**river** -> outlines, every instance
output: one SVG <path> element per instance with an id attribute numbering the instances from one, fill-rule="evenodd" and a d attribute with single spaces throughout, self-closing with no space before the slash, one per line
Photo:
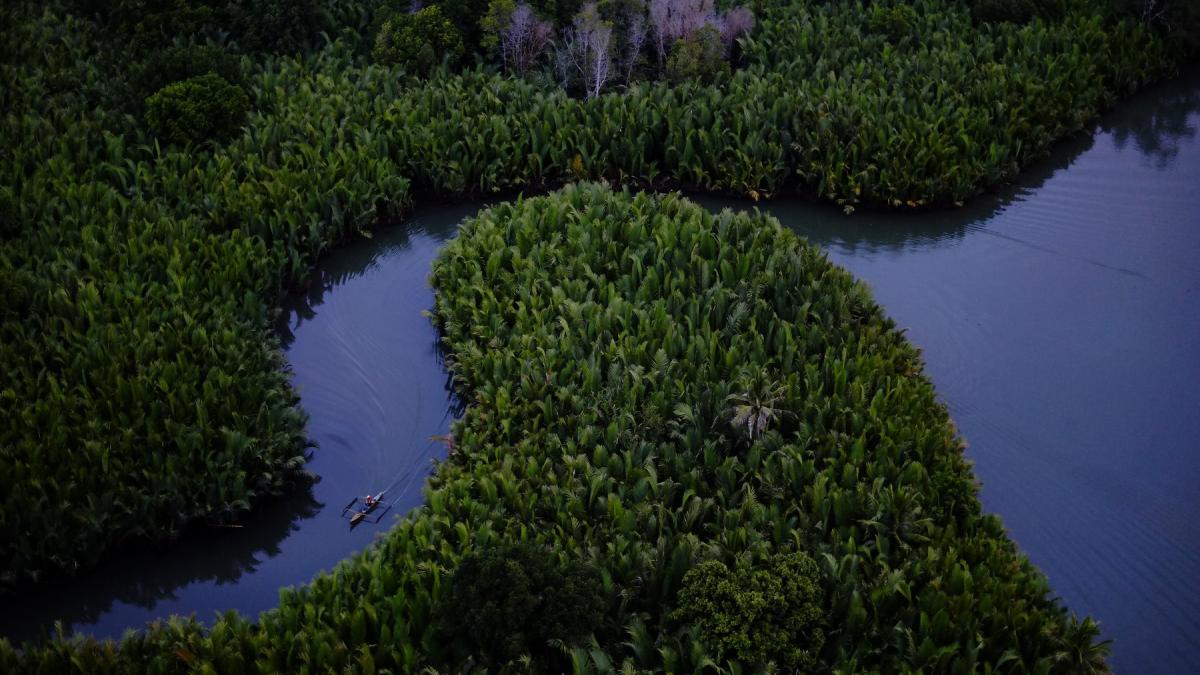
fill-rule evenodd
<path id="1" fill-rule="evenodd" d="M 1114 645 L 1113 666 L 1120 672 L 1188 672 L 1200 656 L 1200 330 L 1200 75 L 1142 92 L 1099 120 L 1093 133 L 1064 143 L 1011 186 L 974 200 L 963 209 L 913 214 L 858 212 L 848 217 L 833 207 L 790 200 L 759 204 L 869 284 L 887 311 L 924 352 L 927 369 L 969 446 L 987 511 L 999 514 L 1013 537 L 1073 611 L 1094 616 Z M 422 313 L 433 306 L 426 276 L 436 252 L 479 203 L 420 208 L 407 222 L 340 249 L 323 261 L 310 292 L 289 302 L 281 333 L 316 448 L 308 468 L 323 478 L 311 489 L 255 512 L 241 529 L 195 530 L 166 550 L 127 551 L 75 581 L 16 599 L 24 611 L 0 615 L 0 632 L 28 638 L 60 619 L 67 629 L 110 637 L 169 613 L 195 613 L 204 621 L 229 608 L 253 615 L 276 604 L 279 587 L 302 583 L 369 543 L 393 517 L 420 503 L 423 480 L 444 449 L 432 436 L 445 433 L 456 409 L 431 326 Z M 393 509 L 382 524 L 349 529 L 339 512 L 352 496 L 385 488 Z M 700 198 L 708 207 L 748 208 L 746 202 Z"/>

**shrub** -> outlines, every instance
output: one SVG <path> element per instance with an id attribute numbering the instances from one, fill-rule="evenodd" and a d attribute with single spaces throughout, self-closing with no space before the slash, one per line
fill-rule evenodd
<path id="1" fill-rule="evenodd" d="M 915 10 L 908 4 L 898 4 L 891 7 L 877 5 L 872 8 L 869 21 L 869 28 L 871 32 L 887 36 L 893 42 L 898 42 L 904 38 L 912 35 L 917 18 Z"/>
<path id="2" fill-rule="evenodd" d="M 719 561 L 705 561 L 685 574 L 675 617 L 693 625 L 700 639 L 715 651 L 720 659 L 735 659 L 743 663 L 761 665 L 773 663 L 787 672 L 810 671 L 816 668 L 825 637 L 822 624 L 824 614 L 816 564 L 807 554 L 797 553 L 773 555 L 764 565 L 740 566 L 734 571 Z"/>
<path id="3" fill-rule="evenodd" d="M 147 99 L 146 121 L 154 135 L 166 143 L 183 145 L 191 143 L 215 142 L 231 135 L 239 128 L 246 115 L 249 104 L 248 97 L 242 89 L 232 84 L 219 75 L 211 72 L 166 86 Z"/>
<path id="4" fill-rule="evenodd" d="M 720 33 L 713 25 L 705 25 L 686 38 L 677 41 L 672 48 L 667 63 L 667 78 L 677 84 L 691 80 L 708 83 L 730 72 L 729 64 L 725 59 L 725 50 Z"/>
<path id="5" fill-rule="evenodd" d="M 490 9 L 490 0 L 440 0 L 436 5 L 442 13 L 454 26 L 460 34 L 468 52 L 476 52 L 485 39 L 485 32 L 487 28 L 486 17 Z M 537 3 L 532 3 L 535 10 L 540 14 L 545 15 L 541 6 Z M 406 0 L 386 0 L 393 3 L 398 2 L 406 3 Z M 420 6 L 418 2 L 412 6 Z"/>
<path id="6" fill-rule="evenodd" d="M 564 88 L 582 90 L 586 99 L 594 99 L 600 94 L 613 73 L 613 25 L 601 17 L 595 2 L 589 2 L 584 5 L 573 21 L 572 26 L 563 32 L 560 41 L 561 45 L 556 54 L 556 66 Z"/>
<path id="7" fill-rule="evenodd" d="M 570 22 L 571 18 L 581 10 L 587 0 L 537 0 L 531 3 L 541 16 L 545 16 L 557 25 L 565 25 Z"/>
<path id="8" fill-rule="evenodd" d="M 612 48 L 615 69 L 627 83 L 632 79 L 633 72 L 642 58 L 642 51 L 648 44 L 649 32 L 645 0 L 598 0 L 597 8 L 601 18 L 613 27 Z"/>
<path id="9" fill-rule="evenodd" d="M 478 22 L 463 31 L 463 40 L 469 47 L 473 44 L 470 38 L 478 32 L 479 45 L 485 54 L 499 54 L 504 31 L 512 29 L 512 16 L 519 6 L 526 6 L 533 16 L 553 34 L 554 26 L 569 26 L 583 6 L 582 0 L 565 0 L 561 2 L 554 0 L 488 0 L 486 11 L 480 13 Z M 443 12 L 457 25 L 455 12 L 464 12 L 474 0 L 463 2 L 442 2 Z M 631 3 L 637 0 L 623 0 Z"/>
<path id="10" fill-rule="evenodd" d="M 375 59 L 381 63 L 404 66 L 406 70 L 419 75 L 426 75 L 444 59 L 454 64 L 463 56 L 464 48 L 462 37 L 458 30 L 442 13 L 438 6 L 432 5 L 414 13 L 397 12 L 384 21 L 377 36 L 373 54 Z"/>
<path id="11" fill-rule="evenodd" d="M 486 11 L 479 20 L 480 36 L 480 45 L 485 53 L 496 54 L 500 53 L 502 40 L 506 31 L 510 28 L 513 14 L 517 6 L 516 0 L 490 0 Z"/>
<path id="12" fill-rule="evenodd" d="M 455 643 L 459 657 L 479 656 L 485 663 L 504 664 L 527 655 L 539 663 L 548 664 L 557 660 L 559 652 L 548 645 L 551 639 L 568 645 L 580 642 L 602 623 L 606 606 L 596 570 L 577 562 L 562 563 L 551 551 L 529 544 L 505 544 L 468 555 L 453 572 L 447 592 L 438 607 L 439 624 L 444 635 Z"/>

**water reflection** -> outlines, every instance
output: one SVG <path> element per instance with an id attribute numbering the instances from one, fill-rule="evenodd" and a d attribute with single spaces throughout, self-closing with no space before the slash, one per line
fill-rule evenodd
<path id="1" fill-rule="evenodd" d="M 1126 107 L 1119 107 L 1117 111 L 1104 119 L 1100 126 L 1101 131 L 1111 134 L 1117 148 L 1123 151 L 1132 139 L 1134 148 L 1146 161 L 1159 170 L 1169 169 L 1179 152 L 1181 142 L 1195 136 L 1197 127 L 1192 117 L 1200 108 L 1200 89 L 1189 86 L 1186 81 L 1165 85 L 1157 95 L 1158 100 L 1152 110 L 1146 111 L 1131 110 Z"/>
<path id="2" fill-rule="evenodd" d="M 31 593 L 21 593 L 5 599 L 8 607 L 22 607 L 21 612 L 0 612 L 0 633 L 16 642 L 47 637 L 57 621 L 69 633 L 74 627 L 89 626 L 99 635 L 119 635 L 127 628 L 140 626 L 123 618 L 121 608 L 151 610 L 165 601 L 181 601 L 202 586 L 227 586 L 238 583 L 245 575 L 254 575 L 264 560 L 280 555 L 282 542 L 299 529 L 299 522 L 316 516 L 321 507 L 307 486 L 266 508 L 260 508 L 235 526 L 221 527 L 194 525 L 177 542 L 159 547 L 144 545 L 132 546 L 107 558 L 101 565 L 74 579 L 48 582 Z"/>
<path id="3" fill-rule="evenodd" d="M 435 218 L 432 224 L 415 225 L 411 222 L 400 221 L 383 224 L 368 234 L 366 241 L 340 247 L 332 255 L 336 256 L 336 264 L 331 264 L 329 258 L 313 269 L 302 287 L 295 289 L 284 304 L 284 310 L 275 329 L 286 351 L 294 341 L 295 331 L 300 330 L 302 325 L 316 316 L 317 308 L 324 303 L 326 295 L 334 289 L 362 276 L 378 266 L 380 260 L 403 252 L 411 246 L 414 229 L 420 230 L 422 226 L 433 228 L 432 236 L 440 240 L 451 236 L 454 228 L 445 231 L 439 219 Z M 441 207 L 422 210 L 427 213 Z"/>
<path id="4" fill-rule="evenodd" d="M 1093 148 L 1095 139 L 1091 134 L 1066 140 L 1059 145 L 1053 154 L 1024 171 L 1017 182 L 996 187 L 968 202 L 963 207 L 909 212 L 901 212 L 862 208 L 849 215 L 827 204 L 790 199 L 756 203 L 743 199 L 694 194 L 688 197 L 712 209 L 728 207 L 736 209 L 757 208 L 768 211 L 784 223 L 803 223 L 802 235 L 811 242 L 849 257 L 870 257 L 922 250 L 951 248 L 962 242 L 969 232 L 976 231 L 1013 205 L 1023 202 L 1056 175 L 1068 170 L 1079 157 Z"/>

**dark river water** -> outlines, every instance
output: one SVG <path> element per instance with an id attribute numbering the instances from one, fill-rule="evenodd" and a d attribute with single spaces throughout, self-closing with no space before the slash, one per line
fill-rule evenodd
<path id="1" fill-rule="evenodd" d="M 1100 120 L 1093 134 L 1065 143 L 1012 186 L 952 211 L 903 215 L 863 212 L 848 216 L 830 207 L 783 200 L 762 206 L 872 286 L 878 300 L 923 351 L 929 372 L 970 447 L 986 510 L 999 514 L 1015 539 L 1073 611 L 1094 616 L 1114 645 L 1113 666 L 1120 672 L 1189 673 L 1200 660 L 1200 137 L 1200 77 L 1193 76 L 1140 94 Z M 462 219 L 478 210 L 478 203 L 424 208 L 403 224 L 341 249 L 324 261 L 312 291 L 288 305 L 283 339 L 316 447 L 309 468 L 323 478 L 311 490 L 259 510 L 239 529 L 193 531 L 167 550 L 127 552 L 76 581 L 17 599 L 0 614 L 0 632 L 18 638 L 34 636 L 59 619 L 67 629 L 111 637 L 170 613 L 195 613 L 204 621 L 229 608 L 253 615 L 276 604 L 279 587 L 302 583 L 368 544 L 395 516 L 420 503 L 423 480 L 444 449 L 432 436 L 446 432 L 456 409 L 425 311 L 433 306 L 426 279 L 431 261 Z M 352 496 L 386 488 L 393 508 L 382 524 L 350 529 L 339 513 Z M 698 198 L 709 207 L 749 208 L 747 203 Z"/>

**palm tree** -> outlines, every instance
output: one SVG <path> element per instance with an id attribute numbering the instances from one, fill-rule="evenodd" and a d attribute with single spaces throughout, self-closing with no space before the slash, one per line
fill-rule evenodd
<path id="1" fill-rule="evenodd" d="M 1088 616 L 1082 622 L 1073 616 L 1065 634 L 1060 638 L 1058 648 L 1054 655 L 1054 661 L 1065 666 L 1067 670 L 1074 673 L 1101 674 L 1110 673 L 1107 662 L 1111 652 L 1111 640 L 1097 640 L 1100 632 L 1098 624 Z"/>
<path id="2" fill-rule="evenodd" d="M 725 401 L 732 404 L 732 426 L 746 429 L 751 443 L 761 436 L 770 424 L 792 413 L 779 407 L 784 399 L 786 391 L 785 386 L 770 378 L 768 371 L 764 369 L 743 379 L 744 391 L 729 395 Z"/>

